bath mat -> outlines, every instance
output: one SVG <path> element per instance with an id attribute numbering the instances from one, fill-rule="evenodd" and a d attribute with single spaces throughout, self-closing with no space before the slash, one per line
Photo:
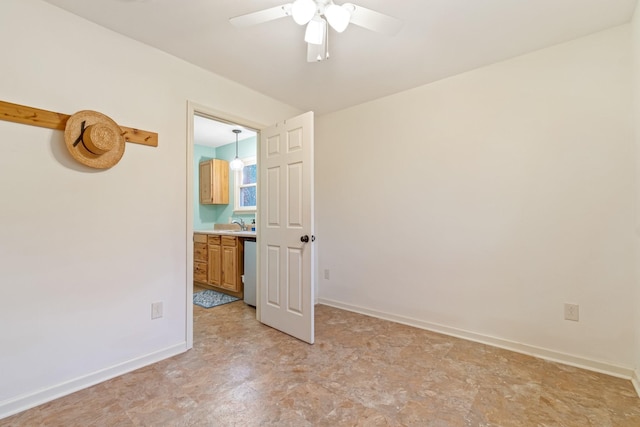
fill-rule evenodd
<path id="1" fill-rule="evenodd" d="M 225 304 L 239 300 L 238 298 L 222 293 L 216 291 L 210 290 L 205 290 L 193 294 L 193 303 L 200 306 L 205 308 L 209 308 Z"/>

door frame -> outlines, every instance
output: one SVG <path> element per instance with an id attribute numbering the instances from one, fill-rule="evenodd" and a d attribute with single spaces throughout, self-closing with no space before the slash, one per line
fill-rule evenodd
<path id="1" fill-rule="evenodd" d="M 216 120 L 235 124 L 256 130 L 257 134 L 256 141 L 258 154 L 260 149 L 260 131 L 270 125 L 251 120 L 245 117 L 238 116 L 187 100 L 187 150 L 186 167 L 187 171 L 186 184 L 187 189 L 186 200 L 186 288 L 186 349 L 191 349 L 193 345 L 193 231 L 193 199 L 194 183 L 193 174 L 194 132 L 193 119 L 196 114 Z M 256 223 L 258 223 L 260 212 L 260 198 L 258 198 L 256 209 Z M 259 248 L 257 248 L 257 272 L 260 272 L 259 253 Z M 256 309 L 256 319 L 260 322 L 260 310 L 257 304 Z M 260 287 L 256 286 L 256 299 L 260 298 Z M 259 160 L 257 157 L 256 162 L 258 173 L 260 168 Z M 260 191 L 260 184 L 258 180 L 256 191 Z"/>

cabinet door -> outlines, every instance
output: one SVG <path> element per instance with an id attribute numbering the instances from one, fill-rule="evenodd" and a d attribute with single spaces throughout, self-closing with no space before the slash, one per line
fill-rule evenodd
<path id="1" fill-rule="evenodd" d="M 221 246 L 219 245 L 208 245 L 208 283 L 213 284 L 211 285 L 221 286 Z"/>
<path id="2" fill-rule="evenodd" d="M 237 270 L 238 270 L 237 257 L 237 247 L 233 246 L 222 246 L 222 283 L 220 286 L 226 289 L 237 292 L 240 292 Z"/>
<path id="3" fill-rule="evenodd" d="M 229 164 L 226 160 L 214 159 L 210 162 L 212 162 L 211 192 L 212 204 L 229 204 Z"/>
<path id="4" fill-rule="evenodd" d="M 199 163 L 199 184 L 200 204 L 213 204 L 212 195 L 212 184 L 211 180 L 212 176 L 212 169 L 213 165 L 210 161 Z"/>

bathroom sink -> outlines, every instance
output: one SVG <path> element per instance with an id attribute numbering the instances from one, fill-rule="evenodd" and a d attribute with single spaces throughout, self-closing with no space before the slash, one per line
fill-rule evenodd
<path id="1" fill-rule="evenodd" d="M 255 235 L 256 233 L 256 231 L 242 230 L 217 230 L 217 232 L 227 234 L 225 233 L 234 234 L 246 234 Z"/>
<path id="2" fill-rule="evenodd" d="M 218 233 L 225 234 L 241 234 L 256 235 L 256 231 L 245 230 L 241 230 L 239 224 L 214 224 L 214 231 Z"/>

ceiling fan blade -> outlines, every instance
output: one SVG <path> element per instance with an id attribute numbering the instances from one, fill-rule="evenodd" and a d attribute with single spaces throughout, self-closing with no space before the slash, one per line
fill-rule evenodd
<path id="1" fill-rule="evenodd" d="M 290 4 L 284 4 L 286 5 L 277 6 L 270 8 L 234 17 L 229 19 L 230 23 L 237 27 L 246 27 L 254 25 L 289 16 L 290 12 Z"/>
<path id="2" fill-rule="evenodd" d="M 395 18 L 367 8 L 349 3 L 343 4 L 353 9 L 351 16 L 350 23 L 357 25 L 364 28 L 390 36 L 396 35 L 403 25 L 401 20 Z"/>

